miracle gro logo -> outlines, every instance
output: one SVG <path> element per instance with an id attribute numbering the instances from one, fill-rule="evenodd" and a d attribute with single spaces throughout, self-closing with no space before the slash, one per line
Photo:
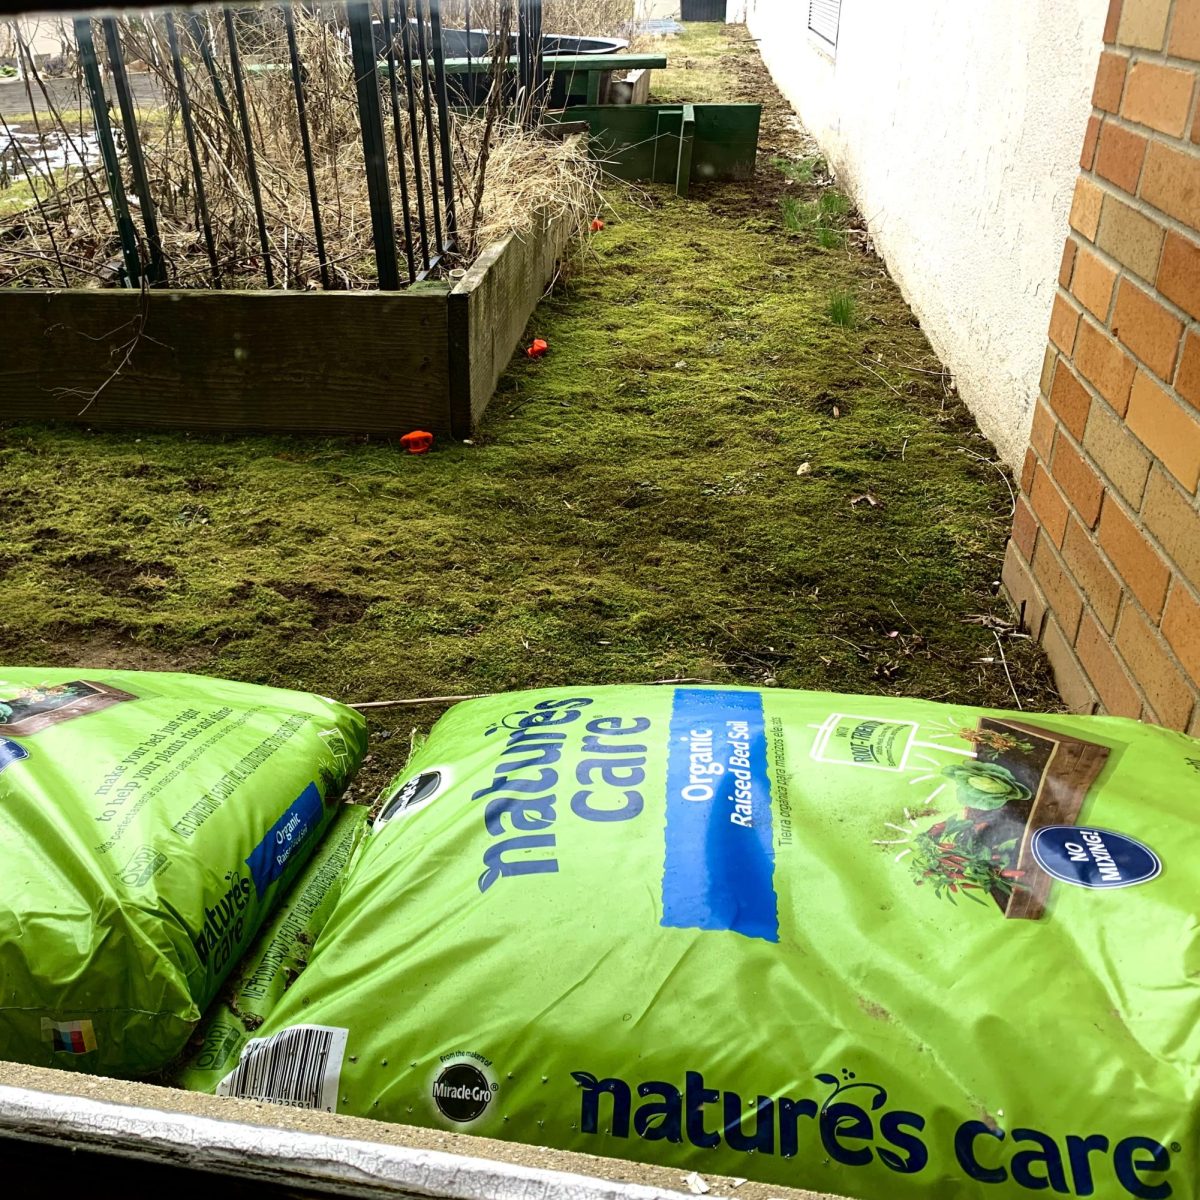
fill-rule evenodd
<path id="1" fill-rule="evenodd" d="M 490 1060 L 475 1054 L 452 1054 L 443 1056 L 441 1068 L 433 1080 L 431 1095 L 437 1110 L 444 1118 L 457 1124 L 469 1124 L 481 1118 L 499 1087 L 498 1083 L 489 1076 Z"/>

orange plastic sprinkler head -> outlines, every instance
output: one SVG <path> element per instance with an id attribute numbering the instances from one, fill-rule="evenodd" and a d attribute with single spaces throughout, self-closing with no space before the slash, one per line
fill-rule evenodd
<path id="1" fill-rule="evenodd" d="M 418 430 L 407 433 L 400 438 L 400 443 L 410 454 L 423 454 L 431 448 L 435 437 L 430 432 Z"/>
<path id="2" fill-rule="evenodd" d="M 605 228 L 605 222 L 601 219 L 597 217 L 591 221 L 591 230 L 593 233 L 601 231 Z"/>
<path id="3" fill-rule="evenodd" d="M 541 338 L 535 338 L 526 351 L 526 355 L 532 359 L 538 359 L 544 356 L 548 351 L 549 347 L 547 342 Z"/>

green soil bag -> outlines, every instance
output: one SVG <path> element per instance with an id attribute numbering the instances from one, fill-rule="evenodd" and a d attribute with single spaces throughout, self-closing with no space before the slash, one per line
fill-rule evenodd
<path id="1" fill-rule="evenodd" d="M 399 782 L 356 859 L 309 963 L 217 1091 L 881 1200 L 1048 1195 L 1161 1198 L 1200 1196 L 1196 1156 L 1200 1099 L 1200 937 L 1196 912 L 1200 834 L 1200 744 L 1184 736 L 1118 719 L 1019 715 L 911 700 L 774 691 L 597 687 L 500 696 L 459 705 L 442 718 Z"/>
<path id="2" fill-rule="evenodd" d="M 343 804 L 312 856 L 226 981 L 220 997 L 211 1005 L 189 1043 L 187 1052 L 171 1075 L 170 1083 L 189 1090 L 211 1092 L 237 1063 L 244 1045 L 306 966 L 313 945 L 334 906 L 349 863 L 365 829 L 370 810 L 364 805 Z"/>
<path id="3" fill-rule="evenodd" d="M 317 843 L 366 748 L 365 723 L 356 713 L 329 700 L 301 693 L 180 674 L 0 667 L 0 836 L 6 880 L 0 904 L 0 1059 L 130 1076 L 157 1071 L 181 1051 L 204 1010 L 278 898 Z"/>

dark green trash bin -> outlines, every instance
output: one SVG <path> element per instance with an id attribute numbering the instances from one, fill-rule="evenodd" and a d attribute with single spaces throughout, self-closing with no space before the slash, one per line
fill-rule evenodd
<path id="1" fill-rule="evenodd" d="M 711 22 L 724 21 L 726 16 L 726 0 L 681 0 L 682 9 L 680 18 L 684 21 Z"/>

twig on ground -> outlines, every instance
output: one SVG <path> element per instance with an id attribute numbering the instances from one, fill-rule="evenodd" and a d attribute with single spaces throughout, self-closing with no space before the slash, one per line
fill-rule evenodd
<path id="1" fill-rule="evenodd" d="M 906 402 L 908 398 L 894 385 L 887 380 L 881 373 L 874 369 L 870 364 L 857 360 L 862 367 L 869 371 L 882 382 L 898 397 Z"/>
<path id="2" fill-rule="evenodd" d="M 859 646 L 847 639 L 838 635 L 829 634 L 830 637 L 851 647 L 864 659 L 868 658 L 867 653 Z"/>
<path id="3" fill-rule="evenodd" d="M 928 375 L 941 379 L 948 374 L 951 374 L 945 366 L 938 370 L 934 370 L 926 368 L 921 368 L 911 364 L 905 363 L 894 363 L 893 366 L 911 371 L 916 373 Z"/>
<path id="4" fill-rule="evenodd" d="M 894 600 L 888 599 L 891 606 L 904 623 L 907 624 L 915 635 L 920 636 L 920 632 L 904 614 Z"/>
<path id="5" fill-rule="evenodd" d="M 976 459 L 993 467 L 1003 480 L 1010 496 L 1011 504 L 1010 515 L 1015 514 L 1016 504 L 1016 498 L 1011 485 L 1003 468 L 999 463 L 965 447 L 959 447 L 959 452 L 967 454 Z"/>
<path id="6" fill-rule="evenodd" d="M 993 635 L 997 645 L 1002 665 L 1011 691 L 1018 709 L 1023 711 L 1023 706 L 1014 683 L 1007 661 L 1001 640 L 998 633 L 993 629 Z"/>

